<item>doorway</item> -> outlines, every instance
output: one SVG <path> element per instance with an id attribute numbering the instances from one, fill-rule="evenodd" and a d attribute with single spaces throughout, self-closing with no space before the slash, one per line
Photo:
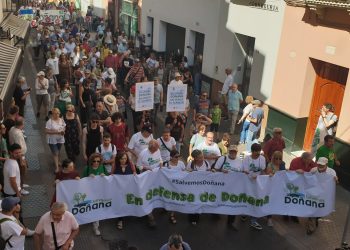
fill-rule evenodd
<path id="1" fill-rule="evenodd" d="M 322 61 L 310 58 L 310 60 L 315 71 L 316 75 L 314 86 L 313 95 L 304 139 L 304 143 L 303 147 L 305 151 L 310 151 L 315 131 L 318 121 L 320 114 L 320 109 L 325 103 L 329 103 L 333 105 L 334 109 L 334 113 L 339 117 L 341 111 L 346 82 L 347 81 L 349 69 L 337 65 Z"/>
<path id="2" fill-rule="evenodd" d="M 172 54 L 178 57 L 179 58 L 178 60 L 180 61 L 182 56 L 184 55 L 185 41 L 186 29 L 182 27 L 167 23 L 166 32 L 166 50 L 168 54 Z"/>

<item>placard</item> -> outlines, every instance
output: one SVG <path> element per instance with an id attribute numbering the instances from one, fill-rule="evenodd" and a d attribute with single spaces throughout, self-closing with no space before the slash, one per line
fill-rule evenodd
<path id="1" fill-rule="evenodd" d="M 166 112 L 173 112 L 177 111 L 178 112 L 184 112 L 186 109 L 187 88 L 187 84 L 170 84 L 172 85 L 168 85 L 167 94 L 167 99 Z"/>
<path id="2" fill-rule="evenodd" d="M 135 100 L 135 111 L 139 111 L 150 110 L 154 108 L 154 82 L 143 82 L 139 83 L 136 83 Z"/>

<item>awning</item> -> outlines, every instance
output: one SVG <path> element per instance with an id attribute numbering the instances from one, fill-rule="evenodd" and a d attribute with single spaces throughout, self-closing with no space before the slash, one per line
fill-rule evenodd
<path id="1" fill-rule="evenodd" d="M 11 13 L 5 17 L 0 25 L 0 26 L 5 32 L 9 31 L 11 33 L 10 34 L 22 39 L 25 39 L 28 32 L 29 27 L 30 23 L 27 21 L 16 16 Z"/>
<path id="2" fill-rule="evenodd" d="M 20 69 L 22 49 L 0 42 L 0 102 L 4 102 L 4 105 L 8 104 L 12 97 L 15 86 L 15 80 L 13 80 L 13 77 L 16 76 Z"/>

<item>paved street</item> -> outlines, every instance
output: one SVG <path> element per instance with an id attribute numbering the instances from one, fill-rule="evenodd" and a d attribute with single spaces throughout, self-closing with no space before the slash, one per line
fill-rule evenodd
<path id="1" fill-rule="evenodd" d="M 183 235 L 184 240 L 188 242 L 194 250 L 225 249 L 333 249 L 338 246 L 341 240 L 348 204 L 350 197 L 349 193 L 342 188 L 337 187 L 336 212 L 325 218 L 320 223 L 319 229 L 311 236 L 306 236 L 303 218 L 299 225 L 292 222 L 284 222 L 280 216 L 274 216 L 275 227 L 268 229 L 265 218 L 260 219 L 264 228 L 260 233 L 250 228 L 248 222 L 237 221 L 238 232 L 228 228 L 226 224 L 226 216 L 202 215 L 198 226 L 193 226 L 188 223 L 186 215 L 177 214 L 178 225 L 169 224 L 167 213 L 161 210 L 156 211 L 157 228 L 153 230 L 147 229 L 147 220 L 143 218 L 127 218 L 124 223 L 124 230 L 119 232 L 116 228 L 116 219 L 102 221 L 100 228 L 103 236 L 99 237 L 94 235 L 90 224 L 81 226 L 75 249 L 109 249 L 107 243 L 123 239 L 142 250 L 153 250 L 158 249 L 165 242 L 171 233 L 177 232 Z M 33 109 L 34 91 L 28 99 L 25 114 L 26 123 L 25 132 L 27 136 L 29 168 L 28 176 L 26 183 L 30 184 L 30 194 L 24 198 L 23 207 L 25 222 L 29 228 L 34 228 L 41 215 L 48 211 L 51 198 L 54 191 L 53 184 L 54 179 L 53 170 L 53 162 L 44 135 L 44 118 L 37 119 Z M 28 83 L 33 89 L 35 73 L 43 68 L 43 60 L 33 61 L 31 57 L 31 48 L 26 49 L 22 71 L 27 78 Z M 26 249 L 33 249 L 33 239 L 26 239 Z M 76 166 L 81 173 L 83 166 L 81 160 Z M 161 132 L 161 127 L 157 130 Z"/>

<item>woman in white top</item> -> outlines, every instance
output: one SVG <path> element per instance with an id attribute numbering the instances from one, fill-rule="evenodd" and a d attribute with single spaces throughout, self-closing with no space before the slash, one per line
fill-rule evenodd
<path id="1" fill-rule="evenodd" d="M 60 118 L 60 111 L 57 107 L 52 109 L 52 114 L 51 118 L 47 121 L 46 126 L 47 142 L 49 145 L 52 154 L 54 159 L 55 168 L 55 172 L 56 174 L 59 170 L 59 155 L 61 148 L 65 141 L 64 135 L 65 131 L 66 124 L 62 118 Z"/>
<path id="2" fill-rule="evenodd" d="M 178 151 L 174 149 L 170 151 L 170 160 L 164 163 L 164 167 L 165 167 L 174 171 L 184 171 L 186 170 L 185 163 L 184 165 L 183 161 L 179 161 L 180 155 Z M 170 215 L 169 219 L 172 224 L 176 224 L 177 222 L 175 217 L 175 213 L 172 211 L 170 211 Z"/>
<path id="3" fill-rule="evenodd" d="M 72 62 L 72 66 L 75 67 L 79 65 L 79 62 L 82 57 L 82 53 L 80 51 L 80 47 L 78 46 L 76 46 L 70 56 Z"/>
<path id="4" fill-rule="evenodd" d="M 247 96 L 245 100 L 245 101 L 247 104 L 245 108 L 243 110 L 243 114 L 241 118 L 239 119 L 238 124 L 242 123 L 244 121 L 241 132 L 239 144 L 245 144 L 246 142 L 247 134 L 250 123 L 250 121 L 246 118 L 252 113 L 253 109 L 253 106 L 251 102 L 255 99 L 251 96 Z"/>
<path id="5" fill-rule="evenodd" d="M 42 105 L 44 109 L 44 114 L 46 115 L 48 114 L 47 109 L 47 108 L 49 104 L 49 93 L 48 95 L 49 82 L 47 78 L 45 78 L 45 73 L 42 71 L 41 71 L 37 73 L 37 77 L 35 81 L 36 96 L 37 108 L 37 113 L 36 115 L 38 119 L 40 116 L 40 111 Z"/>

